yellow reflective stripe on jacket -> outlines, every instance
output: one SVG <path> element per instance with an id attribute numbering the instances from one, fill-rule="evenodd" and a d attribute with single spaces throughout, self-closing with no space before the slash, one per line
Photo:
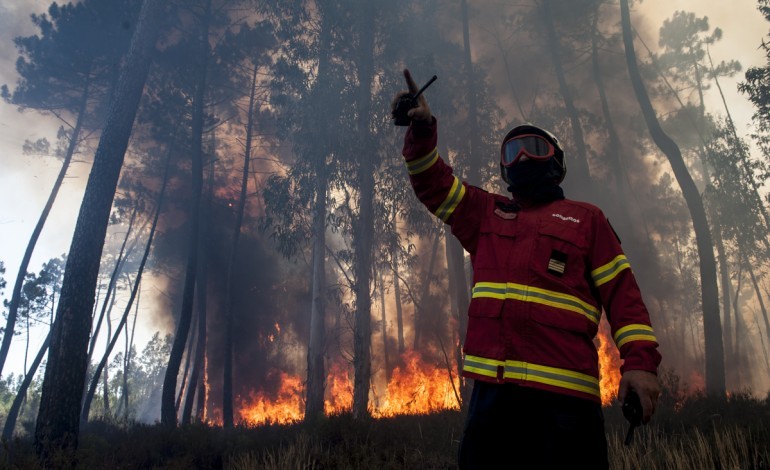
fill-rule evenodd
<path id="1" fill-rule="evenodd" d="M 407 162 L 406 162 L 408 171 L 410 175 L 415 175 L 420 173 L 426 170 L 436 163 L 439 157 L 437 147 L 427 155 Z"/>
<path id="2" fill-rule="evenodd" d="M 464 371 L 497 379 L 498 368 L 502 366 L 504 370 L 504 378 L 523 380 L 540 383 L 572 390 L 578 391 L 600 397 L 599 380 L 592 376 L 574 371 L 524 362 L 509 360 L 503 361 L 483 358 L 478 356 L 466 355 L 463 368 Z"/>
<path id="3" fill-rule="evenodd" d="M 435 215 L 445 222 L 448 220 L 464 196 L 465 194 L 465 187 L 460 180 L 455 175 L 453 184 L 445 200 L 444 201 L 435 212 Z"/>
<path id="4" fill-rule="evenodd" d="M 643 324 L 630 324 L 619 329 L 614 335 L 615 342 L 618 348 L 631 341 L 636 341 L 640 340 L 658 342 L 651 326 Z"/>
<path id="5" fill-rule="evenodd" d="M 592 271 L 591 274 L 595 286 L 598 287 L 614 279 L 619 273 L 625 269 L 630 268 L 630 264 L 625 255 L 621 254 L 608 263 Z"/>
<path id="6" fill-rule="evenodd" d="M 583 315 L 597 325 L 600 321 L 600 311 L 595 307 L 574 296 L 535 287 L 512 283 L 479 282 L 474 285 L 472 298 L 481 298 L 510 299 L 541 304 L 578 313 Z"/>

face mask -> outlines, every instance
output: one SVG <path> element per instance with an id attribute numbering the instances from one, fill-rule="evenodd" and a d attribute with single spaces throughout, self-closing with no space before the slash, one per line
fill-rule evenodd
<path id="1" fill-rule="evenodd" d="M 557 182 L 561 174 L 556 161 L 552 158 L 547 161 L 528 160 L 519 162 L 506 168 L 507 177 L 510 184 L 508 189 L 516 198 L 534 202 L 544 202 L 564 198 L 563 193 Z"/>

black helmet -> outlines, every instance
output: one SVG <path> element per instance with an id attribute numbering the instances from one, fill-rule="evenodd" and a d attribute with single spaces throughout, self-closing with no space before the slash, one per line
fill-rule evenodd
<path id="1" fill-rule="evenodd" d="M 554 164 L 556 183 L 561 183 L 566 175 L 566 167 L 563 150 L 555 136 L 546 130 L 532 125 L 527 124 L 515 127 L 506 135 L 501 146 L 501 156 L 500 165 L 502 178 L 506 183 L 511 184 L 508 173 L 508 169 L 522 159 L 543 160 L 554 160 Z"/>

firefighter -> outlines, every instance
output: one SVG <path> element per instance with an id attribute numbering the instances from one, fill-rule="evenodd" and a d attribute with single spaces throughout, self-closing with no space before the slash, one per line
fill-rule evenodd
<path id="1" fill-rule="evenodd" d="M 415 193 L 427 209 L 450 226 L 453 234 L 470 254 L 473 271 L 473 285 L 464 350 L 463 376 L 475 380 L 459 452 L 460 468 L 608 468 L 608 461 L 599 387 L 598 355 L 594 342 L 602 310 L 606 313 L 615 342 L 624 361 L 619 391 L 621 402 L 630 389 L 640 396 L 645 424 L 652 417 L 660 390 L 656 372 L 662 356 L 635 278 L 615 233 L 600 209 L 590 204 L 566 199 L 560 185 L 567 171 L 563 148 L 552 134 L 534 125 L 517 126 L 506 135 L 501 146 L 500 170 L 511 196 L 492 194 L 461 181 L 437 153 L 437 122 L 424 95 L 420 95 L 416 106 L 408 112 L 411 122 L 405 136 L 403 154 Z M 408 70 L 403 71 L 409 91 L 398 92 L 393 102 L 393 111 L 402 96 L 419 91 Z"/>

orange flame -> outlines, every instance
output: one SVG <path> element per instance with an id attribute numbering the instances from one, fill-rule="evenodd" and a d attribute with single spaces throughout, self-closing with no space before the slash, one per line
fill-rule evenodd
<path id="1" fill-rule="evenodd" d="M 459 379 L 453 374 L 454 385 L 450 380 L 446 368 L 436 366 L 424 360 L 419 352 L 409 351 L 402 356 L 403 366 L 394 369 L 384 395 L 378 398 L 376 388 L 371 391 L 373 396 L 371 412 L 374 417 L 389 417 L 401 414 L 424 414 L 447 409 L 459 409 L 455 391 L 459 389 Z M 263 392 L 252 392 L 248 398 L 239 400 L 240 420 L 250 425 L 273 423 L 282 424 L 296 422 L 303 418 L 304 408 L 304 385 L 302 379 L 277 370 L 280 390 L 273 397 Z M 340 364 L 332 364 L 329 369 L 329 376 L 327 382 L 327 396 L 324 409 L 327 414 L 339 413 L 351 410 L 353 391 L 349 368 Z"/>
<path id="2" fill-rule="evenodd" d="M 599 330 L 597 335 L 600 376 L 600 387 L 602 406 L 609 406 L 617 396 L 621 376 L 619 370 L 621 362 L 619 352 L 615 345 L 611 335 L 610 327 L 605 318 L 603 317 L 599 326 Z"/>
<path id="3" fill-rule="evenodd" d="M 419 352 L 411 350 L 402 354 L 403 367 L 396 367 L 388 384 L 386 395 L 372 411 L 374 417 L 390 417 L 402 414 L 426 414 L 441 410 L 460 408 L 455 394 L 455 390 L 459 390 L 459 380 L 452 374 L 453 381 L 450 381 L 447 368 L 440 368 L 425 362 Z"/>
<path id="4" fill-rule="evenodd" d="M 424 359 L 419 352 L 410 349 L 401 356 L 402 365 L 394 369 L 382 395 L 376 386 L 371 389 L 371 414 L 375 417 L 389 417 L 405 414 L 426 414 L 440 410 L 459 409 L 458 396 L 460 381 L 453 364 L 451 378 L 445 366 L 438 366 Z M 240 418 L 242 422 L 252 425 L 271 423 L 283 424 L 301 421 L 304 413 L 304 384 L 302 378 L 280 371 L 273 371 L 278 377 L 278 392 L 272 395 L 262 391 L 250 393 L 247 398 L 239 399 Z M 612 340 L 609 326 L 603 318 L 596 338 L 598 346 L 601 397 L 603 405 L 609 406 L 616 397 L 620 379 L 619 367 L 621 360 Z M 349 365 L 342 363 L 334 363 L 329 366 L 324 409 L 328 415 L 349 411 L 352 407 L 353 379 Z"/>
<path id="5" fill-rule="evenodd" d="M 303 398 L 304 394 L 304 386 L 301 379 L 280 371 L 271 371 L 279 375 L 280 388 L 275 397 L 268 397 L 264 391 L 250 393 L 248 400 L 240 399 L 240 417 L 242 421 L 251 425 L 257 425 L 273 423 L 280 424 L 296 422 L 302 419 L 304 408 Z"/>

